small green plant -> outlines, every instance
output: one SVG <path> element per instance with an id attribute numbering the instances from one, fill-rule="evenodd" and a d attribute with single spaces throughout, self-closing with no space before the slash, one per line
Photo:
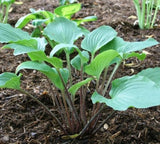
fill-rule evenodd
<path id="1" fill-rule="evenodd" d="M 14 0 L 0 0 L 0 23 L 7 23 L 9 11 L 11 7 L 11 5 L 16 1 Z"/>
<path id="2" fill-rule="evenodd" d="M 153 0 L 133 0 L 137 13 L 138 19 L 138 23 L 140 28 L 143 29 L 149 29 L 154 27 L 155 22 L 159 8 L 160 8 L 160 0 L 155 0 L 157 1 Z"/>
<path id="3" fill-rule="evenodd" d="M 43 30 L 45 26 L 54 21 L 56 17 L 64 17 L 68 19 L 71 19 L 78 24 L 87 34 L 89 32 L 83 27 L 79 25 L 81 24 L 85 22 L 93 21 L 97 20 L 97 17 L 95 16 L 90 16 L 83 18 L 76 19 L 72 19 L 72 16 L 76 13 L 81 10 L 81 5 L 80 3 L 76 3 L 74 4 L 70 4 L 57 7 L 54 11 L 54 13 L 47 11 L 43 10 L 39 10 L 37 11 L 33 9 L 30 9 L 31 13 L 28 14 L 19 19 L 15 26 L 15 27 L 23 29 L 22 28 L 25 26 L 31 21 L 32 21 L 32 25 L 33 25 L 35 29 L 34 30 L 32 33 L 32 36 L 34 37 L 38 37 L 43 33 L 41 33 Z"/>
<path id="4" fill-rule="evenodd" d="M 84 31 L 74 22 L 63 17 L 59 17 L 47 25 L 43 32 L 43 37 L 39 38 L 31 37 L 28 33 L 16 28 L 11 27 L 9 24 L 0 24 L 0 43 L 8 43 L 2 47 L 3 49 L 8 48 L 14 49 L 14 55 L 27 54 L 31 61 L 22 62 L 16 69 L 16 73 L 5 72 L 0 75 L 0 88 L 6 88 L 15 89 L 37 101 L 55 120 L 64 133 L 63 139 L 68 139 L 83 138 L 84 136 L 93 135 L 99 130 L 108 119 L 116 110 L 123 111 L 131 107 L 140 108 L 145 108 L 160 105 L 160 68 L 149 68 L 131 76 L 127 76 L 113 80 L 113 77 L 122 62 L 131 57 L 136 57 L 141 60 L 145 59 L 145 54 L 136 52 L 148 47 L 159 44 L 157 41 L 151 38 L 141 42 L 128 42 L 117 36 L 117 32 L 110 26 L 101 26 L 91 32 L 87 35 L 84 35 Z M 51 95 L 53 106 L 57 111 L 55 115 L 53 112 L 34 96 L 20 87 L 20 80 L 23 75 L 19 72 L 24 69 L 30 69 L 39 71 L 46 76 L 49 80 L 47 84 L 51 87 L 53 86 L 54 91 Z M 112 107 L 115 111 L 111 111 L 111 115 L 102 122 L 99 121 L 101 113 L 107 106 Z M 55 41 L 56 44 L 48 56 L 45 51 L 47 43 L 46 36 L 51 41 Z M 66 57 L 66 64 L 61 58 L 61 56 L 54 56 L 59 50 L 64 50 Z M 79 47 L 74 43 L 82 36 L 84 37 Z M 88 99 L 93 102 L 93 107 L 87 107 Z M 110 74 L 108 70 L 110 66 L 114 67 Z M 71 60 L 71 55 L 74 51 L 74 56 Z M 111 91 L 109 87 L 111 84 Z"/>

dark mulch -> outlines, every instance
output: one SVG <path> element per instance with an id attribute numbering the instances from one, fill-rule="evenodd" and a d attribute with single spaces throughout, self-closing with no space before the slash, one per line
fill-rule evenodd
<path id="1" fill-rule="evenodd" d="M 35 102 L 29 98 L 13 90 L 0 89 L 0 144 L 38 144 L 42 143 L 45 144 L 72 143 L 72 141 L 68 141 L 62 140 L 60 136 L 62 133 L 57 125 L 47 113 Z M 107 122 L 104 126 L 95 136 L 79 141 L 75 141 L 75 143 L 84 144 L 109 144 L 107 143 L 116 144 L 160 144 L 160 106 L 147 109 L 130 109 L 124 112 L 116 112 Z M 75 15 L 75 17 L 83 17 L 91 15 L 96 15 L 99 19 L 95 22 L 91 22 L 84 25 L 91 31 L 101 25 L 109 25 L 116 29 L 118 35 L 128 41 L 138 41 L 147 39 L 148 37 L 152 37 L 159 41 L 160 41 L 160 26 L 154 29 L 148 30 L 141 30 L 136 26 L 133 25 L 135 20 L 133 16 L 135 16 L 135 9 L 131 0 L 80 0 L 82 3 L 82 10 Z M 48 93 L 49 91 L 46 78 L 36 71 L 26 70 L 28 71 L 23 71 L 22 83 L 22 87 L 28 90 L 36 96 L 47 105 L 54 112 Z M 159 45 L 145 50 L 147 54 L 147 58 L 142 62 L 132 59 L 126 61 L 127 64 L 134 63 L 133 65 L 122 65 L 115 77 L 120 77 L 126 75 L 131 75 L 149 67 L 160 67 L 160 48 Z M 13 26 L 20 17 L 29 13 L 29 8 L 42 9 L 53 11 L 58 5 L 58 0 L 24 0 L 24 5 L 13 5 L 13 9 L 10 14 L 9 21 Z M 18 64 L 28 59 L 26 55 L 14 56 L 13 55 L 11 50 L 0 50 L 0 73 L 7 71 L 14 72 Z M 105 119 L 112 110 L 108 107 L 103 114 L 101 120 Z M 157 25 L 160 25 L 159 20 L 157 20 Z"/>

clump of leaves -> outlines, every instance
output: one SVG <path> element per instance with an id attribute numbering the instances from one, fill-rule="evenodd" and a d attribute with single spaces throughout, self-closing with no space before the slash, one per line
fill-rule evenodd
<path id="1" fill-rule="evenodd" d="M 140 28 L 143 29 L 148 29 L 153 28 L 155 23 L 158 11 L 160 7 L 160 0 L 133 0 L 137 13 L 138 19 L 138 23 Z"/>
<path id="2" fill-rule="evenodd" d="M 16 1 L 14 0 L 0 0 L 0 23 L 7 23 L 9 11 L 11 7 L 11 5 Z"/>
<path id="3" fill-rule="evenodd" d="M 113 77 L 122 62 L 130 57 L 136 57 L 141 60 L 145 59 L 145 55 L 137 52 L 145 48 L 159 44 L 153 37 L 141 42 L 128 42 L 117 36 L 117 32 L 110 26 L 101 26 L 91 32 L 87 35 L 84 35 L 84 31 L 74 22 L 63 17 L 54 18 L 54 21 L 49 23 L 43 31 L 43 37 L 36 38 L 21 30 L 10 26 L 9 24 L 0 24 L 0 43 L 7 43 L 2 49 L 9 48 L 14 49 L 14 55 L 27 54 L 31 61 L 22 62 L 16 69 L 16 73 L 5 72 L 0 75 L 0 88 L 6 88 L 15 89 L 37 101 L 55 120 L 59 125 L 64 134 L 63 138 L 67 139 L 82 138 L 87 135 L 93 135 L 101 128 L 108 118 L 101 122 L 99 120 L 100 116 L 104 109 L 108 106 L 112 108 L 111 115 L 117 110 L 122 111 L 132 107 L 139 108 L 145 108 L 160 105 L 160 68 L 149 68 L 142 71 L 135 75 L 122 77 L 113 80 Z M 50 81 L 49 85 L 60 92 L 50 94 L 53 103 L 53 107 L 57 110 L 56 115 L 40 101 L 34 96 L 20 87 L 20 80 L 22 76 L 20 70 L 23 74 L 23 69 L 30 69 L 39 71 L 47 77 Z M 46 38 L 57 43 L 56 44 L 48 56 L 45 52 L 47 42 Z M 65 51 L 67 65 L 66 66 L 60 56 L 56 56 L 56 53 L 61 50 Z M 93 102 L 92 110 L 89 110 L 87 103 L 88 98 Z M 75 43 L 80 37 L 84 37 L 79 48 Z M 113 71 L 109 74 L 108 70 L 110 66 L 114 67 Z M 73 52 L 78 54 L 71 59 L 71 55 Z M 91 85 L 96 87 L 91 90 Z M 111 90 L 108 88 L 111 84 Z"/>
<path id="4" fill-rule="evenodd" d="M 72 16 L 76 13 L 81 10 L 81 4 L 79 3 L 74 3 L 76 4 L 71 4 L 60 6 L 55 9 L 54 8 L 54 13 L 53 13 L 49 11 L 44 10 L 40 10 L 30 9 L 31 13 L 28 14 L 19 19 L 15 26 L 15 27 L 23 29 L 22 28 L 25 26 L 31 21 L 32 21 L 32 26 L 34 27 L 34 31 L 32 32 L 32 36 L 34 37 L 38 37 L 43 33 L 41 33 L 46 25 L 47 25 L 55 20 L 55 18 L 60 17 L 64 17 L 68 19 L 71 19 L 78 24 L 87 34 L 88 31 L 83 27 L 79 25 L 81 24 L 85 22 L 88 22 L 97 20 L 97 17 L 95 16 L 90 16 L 83 18 L 76 19 L 72 19 Z M 53 45 L 55 44 L 50 44 Z"/>

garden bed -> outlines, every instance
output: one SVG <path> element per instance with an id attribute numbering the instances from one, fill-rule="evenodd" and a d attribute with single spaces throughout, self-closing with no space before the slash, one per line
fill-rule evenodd
<path id="1" fill-rule="evenodd" d="M 101 130 L 94 136 L 78 141 L 65 140 L 61 139 L 62 133 L 54 120 L 34 101 L 24 95 L 12 90 L 0 89 L 0 143 L 5 144 L 13 143 L 18 144 L 34 144 L 47 143 L 45 144 L 59 143 L 100 144 L 138 144 L 142 143 L 151 144 L 156 144 L 160 143 L 160 108 L 159 106 L 147 109 L 130 109 L 124 112 L 117 112 L 109 119 Z M 137 25 L 134 25 L 136 13 L 132 0 L 94 0 L 96 1 L 88 0 L 81 0 L 82 6 L 82 10 L 75 15 L 74 18 L 85 17 L 91 15 L 97 15 L 98 21 L 86 23 L 84 26 L 90 30 L 92 30 L 102 25 L 108 25 L 114 28 L 118 33 L 118 35 L 127 41 L 141 41 L 151 37 L 155 38 L 158 41 L 160 41 L 160 24 L 158 20 L 156 29 L 144 30 L 140 30 Z M 148 57 L 143 61 L 132 59 L 127 60 L 125 64 L 122 64 L 114 78 L 118 78 L 122 76 L 135 74 L 146 68 L 152 67 L 160 67 L 160 46 L 158 45 L 144 50 Z M 38 72 L 30 70 L 23 71 L 23 80 L 22 87 L 34 94 L 54 112 L 51 101 L 49 97 L 49 90 L 46 78 Z M 29 13 L 29 8 L 42 9 L 53 11 L 58 5 L 58 1 L 46 0 L 27 0 L 21 5 L 13 5 L 13 9 L 9 16 L 9 23 L 14 26 L 19 18 Z M 27 55 L 13 56 L 13 55 L 11 50 L 0 50 L 0 73 L 7 71 L 14 72 L 18 64 L 28 59 Z M 112 110 L 111 108 L 107 108 L 101 116 L 101 120 L 105 119 L 109 115 Z"/>

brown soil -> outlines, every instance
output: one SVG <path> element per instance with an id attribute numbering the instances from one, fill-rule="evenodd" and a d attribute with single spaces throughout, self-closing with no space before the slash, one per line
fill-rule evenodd
<path id="1" fill-rule="evenodd" d="M 73 142 L 68 140 L 69 141 L 62 140 L 60 136 L 62 133 L 56 123 L 52 119 L 36 102 L 25 96 L 12 90 L 0 89 L 0 144 L 51 144 L 68 144 Z M 122 112 L 117 112 L 106 122 L 107 129 L 103 128 L 95 135 L 87 139 L 74 142 L 81 144 L 156 144 L 160 144 L 160 106 L 147 109 L 132 109 Z M 96 15 L 99 19 L 94 22 L 86 23 L 85 27 L 92 30 L 101 25 L 109 25 L 116 29 L 118 35 L 128 41 L 138 41 L 147 39 L 148 37 L 152 37 L 159 41 L 160 41 L 160 24 L 158 19 L 157 22 L 157 28 L 149 30 L 141 30 L 136 26 L 133 25 L 135 20 L 132 16 L 136 15 L 132 0 L 79 0 L 82 4 L 82 10 L 74 16 L 77 17 L 83 17 L 91 15 Z M 36 71 L 26 70 L 28 71 L 23 71 L 22 83 L 22 87 L 28 90 L 35 95 L 49 107 L 53 111 L 49 96 L 47 94 L 49 91 L 46 78 Z M 148 67 L 160 67 L 160 49 L 159 45 L 145 50 L 148 54 L 146 59 L 142 62 L 131 59 L 125 62 L 130 63 L 134 62 L 134 65 L 130 66 L 122 65 L 115 77 L 121 77 L 121 76 L 134 74 Z M 42 9 L 53 11 L 58 5 L 58 0 L 22 0 L 24 1 L 23 5 L 13 5 L 13 9 L 9 17 L 9 23 L 14 25 L 18 19 L 29 12 L 29 8 Z M 14 56 L 13 55 L 11 50 L 0 50 L 0 73 L 7 71 L 14 72 L 18 64 L 28 59 L 26 55 Z M 102 115 L 102 119 L 103 121 L 112 110 L 108 107 Z"/>

